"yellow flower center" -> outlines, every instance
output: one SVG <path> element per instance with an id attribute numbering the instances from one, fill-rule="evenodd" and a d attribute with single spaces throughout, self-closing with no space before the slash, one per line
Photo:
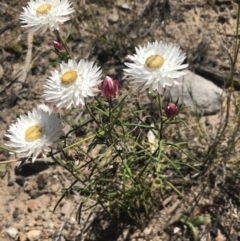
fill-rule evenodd
<path id="1" fill-rule="evenodd" d="M 163 56 L 159 55 L 155 54 L 157 55 L 152 55 L 146 59 L 145 63 L 148 68 L 153 69 L 157 69 L 161 67 L 162 67 L 163 63 L 164 65 L 164 60 Z"/>
<path id="2" fill-rule="evenodd" d="M 34 126 L 30 126 L 26 131 L 25 134 L 25 138 L 29 141 L 33 141 L 37 139 L 41 136 L 42 132 L 42 128 L 41 127 L 37 125 L 32 125 Z"/>
<path id="3" fill-rule="evenodd" d="M 76 71 L 74 70 L 70 70 L 66 71 L 61 77 L 61 80 L 63 84 L 67 85 L 71 84 L 77 80 L 78 75 Z"/>
<path id="4" fill-rule="evenodd" d="M 51 11 L 52 5 L 48 3 L 45 3 L 41 5 L 37 8 L 36 13 L 37 14 L 46 14 L 50 9 Z"/>

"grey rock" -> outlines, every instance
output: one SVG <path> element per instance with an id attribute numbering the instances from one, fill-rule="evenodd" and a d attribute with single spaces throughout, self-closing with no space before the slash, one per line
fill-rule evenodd
<path id="1" fill-rule="evenodd" d="M 6 232 L 8 235 L 10 237 L 14 239 L 15 239 L 16 235 L 17 237 L 18 231 L 17 229 L 13 227 L 9 227 L 6 231 Z"/>
<path id="2" fill-rule="evenodd" d="M 48 177 L 46 173 L 42 174 L 39 174 L 38 178 L 37 179 L 37 183 L 39 191 L 40 190 L 44 189 L 44 187 L 45 187 L 47 183 Z"/>
<path id="3" fill-rule="evenodd" d="M 10 186 L 14 186 L 14 181 L 10 180 L 9 180 L 7 185 Z"/>
<path id="4" fill-rule="evenodd" d="M 32 190 L 28 193 L 29 195 L 32 199 L 35 199 L 44 194 L 44 192 L 36 190 Z"/>
<path id="5" fill-rule="evenodd" d="M 15 181 L 19 186 L 23 187 L 25 182 L 25 178 L 21 176 L 17 176 L 19 177 L 16 177 Z"/>
<path id="6" fill-rule="evenodd" d="M 178 103 L 188 107 L 187 109 L 193 114 L 198 114 L 205 115 L 214 114 L 220 111 L 221 105 L 221 97 L 223 90 L 208 80 L 188 70 L 187 69 L 187 74 L 177 80 L 181 84 L 177 86 L 175 85 L 170 88 L 170 92 L 173 103 L 179 98 Z M 164 98 L 165 102 L 168 98 L 168 93 L 164 93 Z"/>
<path id="7" fill-rule="evenodd" d="M 20 211 L 18 207 L 16 207 L 12 215 L 14 220 L 15 219 L 19 216 Z"/>

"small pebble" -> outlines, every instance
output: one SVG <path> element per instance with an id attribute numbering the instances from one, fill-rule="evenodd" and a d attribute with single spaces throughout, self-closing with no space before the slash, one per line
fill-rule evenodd
<path id="1" fill-rule="evenodd" d="M 12 215 L 15 220 L 18 216 L 19 214 L 19 208 L 16 207 Z"/>
<path id="2" fill-rule="evenodd" d="M 19 186 L 23 187 L 25 182 L 25 178 L 20 176 L 18 177 L 16 177 L 15 181 Z"/>
<path id="3" fill-rule="evenodd" d="M 28 211 L 31 212 L 32 212 L 35 206 L 35 201 L 34 200 L 30 200 L 27 205 L 28 205 Z"/>
<path id="4" fill-rule="evenodd" d="M 20 231 L 18 235 L 19 237 L 19 241 L 27 241 L 27 235 L 25 233 L 21 232 Z"/>
<path id="5" fill-rule="evenodd" d="M 152 232 L 152 228 L 150 228 L 146 227 L 143 232 L 144 232 L 144 233 L 146 236 L 150 234 Z"/>
<path id="6" fill-rule="evenodd" d="M 8 184 L 8 186 L 14 186 L 14 182 L 13 181 L 9 181 Z"/>
<path id="7" fill-rule="evenodd" d="M 17 229 L 13 227 L 9 227 L 6 231 L 9 237 L 13 238 L 14 240 L 17 235 L 18 233 L 18 230 Z"/>
<path id="8" fill-rule="evenodd" d="M 40 174 L 37 179 L 38 189 L 41 190 L 46 186 L 47 182 L 47 175 L 45 174 Z"/>
<path id="9" fill-rule="evenodd" d="M 35 225 L 38 226 L 42 226 L 43 222 L 41 219 L 40 219 L 36 220 L 36 221 Z"/>
<path id="10" fill-rule="evenodd" d="M 24 191 L 28 193 L 31 191 L 36 190 L 38 187 L 37 183 L 35 181 L 31 180 L 28 182 L 27 183 L 24 188 Z"/>
<path id="11" fill-rule="evenodd" d="M 29 240 L 30 241 L 39 241 L 41 236 L 41 231 L 39 230 L 32 230 L 27 233 L 27 237 Z"/>

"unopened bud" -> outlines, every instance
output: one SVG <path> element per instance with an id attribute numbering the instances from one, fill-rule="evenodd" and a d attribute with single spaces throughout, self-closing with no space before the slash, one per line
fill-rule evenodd
<path id="1" fill-rule="evenodd" d="M 101 90 L 102 95 L 107 98 L 111 98 L 115 97 L 119 89 L 119 82 L 112 79 L 111 77 L 107 76 L 106 76 L 104 80 L 102 82 L 99 87 L 99 90 Z"/>
<path id="2" fill-rule="evenodd" d="M 56 41 L 53 41 L 53 45 L 56 52 L 62 51 L 66 49 L 64 47 L 60 42 Z"/>
<path id="3" fill-rule="evenodd" d="M 171 118 L 175 117 L 178 113 L 178 107 L 173 103 L 169 103 L 165 108 L 165 113 L 167 117 Z"/>

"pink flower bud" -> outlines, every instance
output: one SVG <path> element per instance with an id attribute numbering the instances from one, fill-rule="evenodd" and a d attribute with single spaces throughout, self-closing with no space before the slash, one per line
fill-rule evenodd
<path id="1" fill-rule="evenodd" d="M 56 52 L 62 51 L 66 49 L 64 47 L 60 42 L 56 41 L 53 41 L 53 45 Z"/>
<path id="2" fill-rule="evenodd" d="M 107 98 L 111 98 L 115 97 L 117 92 L 118 92 L 119 88 L 119 82 L 112 79 L 111 77 L 107 76 L 106 76 L 104 80 L 102 82 L 99 87 L 99 90 L 101 90 L 102 95 Z"/>
<path id="3" fill-rule="evenodd" d="M 171 118 L 175 117 L 178 113 L 178 107 L 173 103 L 169 103 L 165 108 L 165 113 L 167 117 Z"/>

